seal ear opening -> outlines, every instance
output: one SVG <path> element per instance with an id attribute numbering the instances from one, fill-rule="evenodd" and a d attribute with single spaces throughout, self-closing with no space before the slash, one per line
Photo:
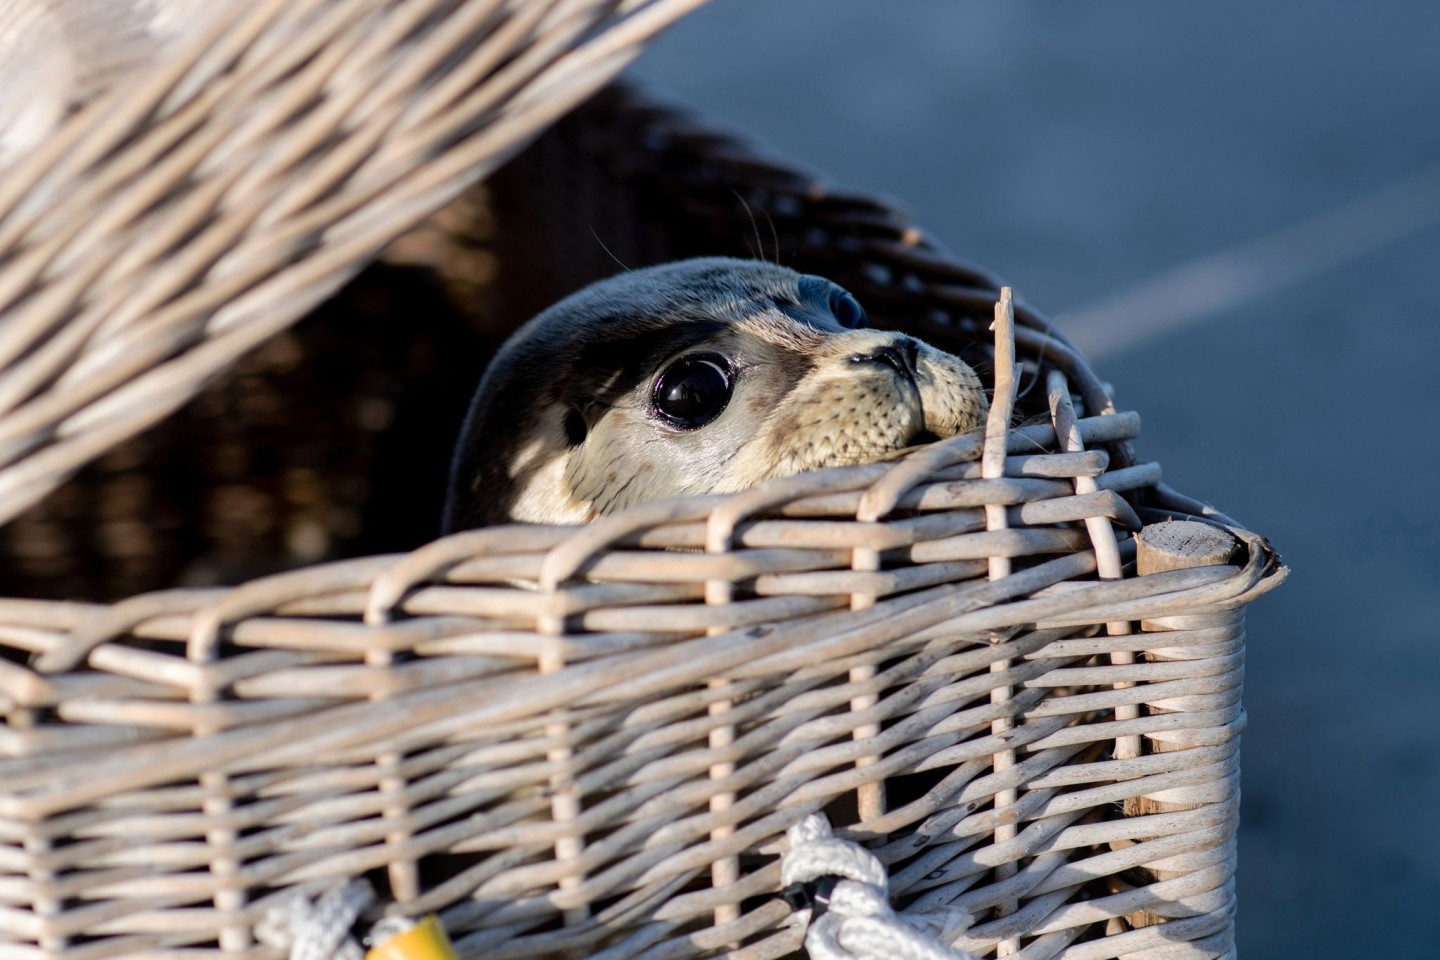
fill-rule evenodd
<path id="1" fill-rule="evenodd" d="M 563 426 L 568 444 L 572 447 L 579 446 L 586 438 L 588 431 L 587 424 L 582 414 L 578 410 L 571 408 L 566 412 L 563 422 Z"/>

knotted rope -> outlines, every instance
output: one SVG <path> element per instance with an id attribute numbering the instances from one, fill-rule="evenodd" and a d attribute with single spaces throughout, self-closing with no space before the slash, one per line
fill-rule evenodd
<path id="1" fill-rule="evenodd" d="M 788 830 L 791 848 L 782 861 L 782 881 L 786 898 L 796 910 L 796 922 L 808 926 L 804 943 L 811 960 L 977 960 L 948 944 L 971 925 L 972 917 L 952 908 L 920 915 L 897 914 L 889 903 L 888 878 L 884 866 L 868 849 L 833 836 L 828 820 L 821 814 L 812 814 Z"/>
<path id="2" fill-rule="evenodd" d="M 977 960 L 974 956 L 948 945 L 972 923 L 970 915 L 950 908 L 923 914 L 897 914 L 890 905 L 886 869 L 872 853 L 857 844 L 836 838 L 825 816 L 814 813 L 789 829 L 790 850 L 781 863 L 785 897 L 796 910 L 795 921 L 807 928 L 804 943 L 811 960 Z M 355 934 L 360 917 L 376 898 L 368 882 L 357 880 L 330 889 L 313 901 L 303 895 L 289 898 L 272 907 L 255 931 L 263 943 L 287 952 L 289 960 L 371 960 L 381 956 L 405 960 L 437 960 L 455 957 L 432 917 L 418 927 L 406 918 L 386 917 L 375 924 L 362 942 Z M 412 944 L 401 942 L 415 934 L 424 934 Z"/>

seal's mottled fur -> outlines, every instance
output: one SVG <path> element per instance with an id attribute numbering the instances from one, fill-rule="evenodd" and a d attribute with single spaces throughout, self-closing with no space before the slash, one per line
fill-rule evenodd
<path id="1" fill-rule="evenodd" d="M 583 522 L 639 502 L 683 495 L 733 492 L 809 469 L 880 461 L 929 434 L 942 438 L 977 428 L 988 407 L 979 380 L 963 361 L 899 333 L 842 327 L 831 314 L 827 294 L 835 285 L 767 262 L 706 258 L 628 272 L 585 288 L 539 314 L 513 335 L 496 355 L 474 396 L 453 461 L 445 520 L 447 532 L 509 521 L 549 523 Z M 722 414 L 702 429 L 678 430 L 653 414 L 649 404 L 655 377 L 677 355 L 701 350 L 724 355 L 734 368 L 734 393 Z M 913 359 L 913 371 L 868 360 L 887 347 L 899 347 Z"/>

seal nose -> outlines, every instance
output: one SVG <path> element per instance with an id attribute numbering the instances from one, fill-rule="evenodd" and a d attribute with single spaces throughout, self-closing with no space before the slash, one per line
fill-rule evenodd
<path id="1" fill-rule="evenodd" d="M 904 338 L 877 348 L 867 353 L 857 354 L 850 358 L 853 363 L 880 363 L 890 367 L 899 373 L 913 377 L 916 371 L 918 348 L 916 342 L 908 338 Z"/>

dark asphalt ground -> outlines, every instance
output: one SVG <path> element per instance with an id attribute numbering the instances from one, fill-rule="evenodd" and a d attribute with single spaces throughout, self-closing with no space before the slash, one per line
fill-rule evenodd
<path id="1" fill-rule="evenodd" d="M 1440 597 L 1437 430 L 1430 406 L 1440 329 L 1440 4 L 1282 0 L 1163 4 L 822 0 L 718 0 L 673 31 L 642 62 L 638 71 L 697 107 L 846 184 L 899 197 L 952 251 L 993 268 L 1084 342 L 1121 403 L 1145 417 L 1140 452 L 1160 461 L 1172 485 L 1215 504 L 1273 540 L 1294 570 L 1289 583 L 1251 608 L 1240 876 L 1239 944 L 1244 958 L 1440 957 L 1440 654 L 1435 603 Z"/>

